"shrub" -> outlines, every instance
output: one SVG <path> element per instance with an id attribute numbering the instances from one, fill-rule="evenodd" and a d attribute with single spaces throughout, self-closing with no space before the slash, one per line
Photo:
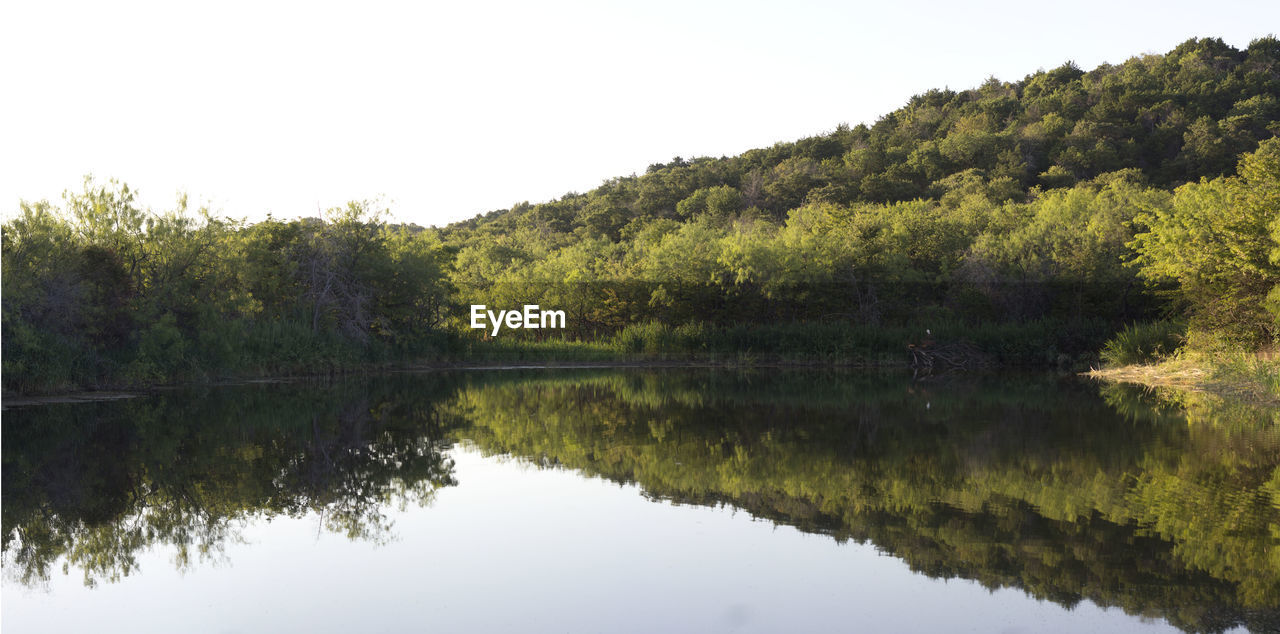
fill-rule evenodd
<path id="1" fill-rule="evenodd" d="M 1172 355 L 1185 340 L 1185 325 L 1172 321 L 1163 320 L 1151 322 L 1131 324 L 1106 342 L 1101 354 L 1102 360 L 1109 365 L 1128 365 L 1154 362 Z"/>

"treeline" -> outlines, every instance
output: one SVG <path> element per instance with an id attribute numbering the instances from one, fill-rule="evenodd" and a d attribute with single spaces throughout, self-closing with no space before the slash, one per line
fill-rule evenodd
<path id="1" fill-rule="evenodd" d="M 1138 168 L 1153 186 L 1168 189 L 1185 182 L 1232 173 L 1238 156 L 1276 133 L 1280 102 L 1280 40 L 1270 37 L 1257 40 L 1242 52 L 1216 39 L 1191 39 L 1166 54 L 1137 57 L 1117 66 L 1105 64 L 1087 73 L 1070 63 L 1054 70 L 1039 72 L 1014 83 L 991 79 L 976 90 L 931 90 L 869 126 L 839 127 L 832 133 L 750 151 L 734 158 L 698 158 L 651 165 L 645 175 L 613 179 L 593 191 L 541 205 L 520 204 L 508 211 L 496 211 L 457 226 L 501 233 L 526 228 L 622 237 L 657 217 L 684 220 L 706 211 L 731 213 L 754 208 L 778 221 L 804 203 L 902 202 L 922 198 L 941 198 L 972 173 L 989 180 L 1007 179 L 1018 192 L 1066 186 L 1120 169 Z"/>
<path id="2" fill-rule="evenodd" d="M 3 225 L 3 371 L 6 390 L 52 389 L 123 381 L 142 383 L 246 371 L 277 372 L 314 371 L 436 352 L 445 344 L 439 330 L 450 295 L 445 254 L 435 233 L 386 224 L 380 211 L 363 202 L 329 210 L 325 217 L 246 224 L 213 216 L 207 209 L 189 210 L 185 198 L 172 210 L 159 213 L 137 207 L 133 191 L 121 185 L 98 186 L 87 180 L 83 192 L 67 194 L 62 209 L 45 202 L 22 204 L 21 214 Z"/>
<path id="3" fill-rule="evenodd" d="M 549 233 L 528 228 L 489 233 L 485 228 L 444 230 L 446 243 L 458 248 L 452 279 L 466 302 L 502 306 L 536 303 L 566 309 L 572 335 L 591 338 L 649 320 L 670 326 L 694 324 L 729 327 L 744 323 L 849 322 L 881 329 L 910 325 L 912 330 L 948 328 L 961 331 L 995 323 L 1048 324 L 1027 333 L 1042 341 L 1046 331 L 1113 332 L 1126 322 L 1165 317 L 1188 317 L 1200 339 L 1249 349 L 1275 341 L 1280 306 L 1280 141 L 1268 139 L 1239 162 L 1239 174 L 1186 184 L 1173 191 L 1150 186 L 1137 168 L 1112 172 L 1063 188 L 1019 193 L 1013 182 L 966 174 L 963 185 L 939 198 L 895 203 L 809 203 L 792 210 L 779 222 L 746 210 L 734 215 L 698 214 L 683 222 L 663 217 L 643 225 L 635 235 L 615 241 L 601 236 Z M 1065 351 L 1098 350 L 1102 339 L 1083 340 Z M 692 350 L 708 339 L 695 338 L 685 345 Z M 1108 328 L 1089 327 L 1092 320 L 1107 322 Z"/>
<path id="4" fill-rule="evenodd" d="M 1126 323 L 1174 316 L 1205 343 L 1254 348 L 1275 342 L 1280 304 L 1280 140 L 1280 40 L 1264 37 L 1241 52 L 1215 39 L 1191 40 L 1173 50 L 1086 72 L 1069 65 L 1010 83 L 991 80 L 976 90 L 929 92 L 876 122 L 722 159 L 678 160 L 543 204 L 524 204 L 435 230 L 393 224 L 371 203 L 354 203 L 316 218 L 243 224 L 179 206 L 161 214 L 138 208 L 128 187 L 87 184 L 62 204 L 28 203 L 3 228 L 4 386 L 10 390 L 50 389 L 115 381 L 144 382 L 224 373 L 320 370 L 396 359 L 483 355 L 522 337 L 607 342 L 605 353 L 771 354 L 872 360 L 898 354 L 927 330 L 959 340 L 972 331 L 1009 349 L 991 353 L 1001 363 L 1034 363 L 1091 356 Z M 568 313 L 566 331 L 507 331 L 494 343 L 468 327 L 466 304 L 510 308 L 533 302 Z M 832 330 L 858 336 L 832 346 Z"/>
<path id="5" fill-rule="evenodd" d="M 1275 189 L 1274 141 L 1233 181 L 1239 158 L 1280 132 L 1280 41 L 1265 37 L 1241 52 L 1217 40 L 1191 40 L 1165 55 L 1151 55 L 1085 72 L 1070 65 L 1010 83 L 992 80 L 974 91 L 930 91 L 877 122 L 727 158 L 703 158 L 653 165 L 644 176 L 613 179 L 592 191 L 537 205 L 522 204 L 444 228 L 442 238 L 456 252 L 454 281 L 467 301 L 505 306 L 529 300 L 569 309 L 573 334 L 591 336 L 650 319 L 667 324 L 838 320 L 872 324 L 967 322 L 1104 319 L 1114 324 L 1168 315 L 1190 301 L 1199 322 L 1245 346 L 1272 340 L 1275 322 L 1261 302 L 1277 282 L 1270 222 L 1277 210 L 1275 198 L 1248 193 Z M 1206 254 L 1197 262 L 1177 262 L 1188 250 Z M 1232 301 L 1214 303 L 1227 288 Z"/>

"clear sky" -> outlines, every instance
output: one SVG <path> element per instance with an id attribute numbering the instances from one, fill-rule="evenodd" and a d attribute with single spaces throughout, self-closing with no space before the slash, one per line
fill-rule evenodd
<path id="1" fill-rule="evenodd" d="M 19 200 L 56 199 L 86 174 L 123 180 L 141 191 L 144 203 L 164 209 L 180 189 L 233 217 L 297 217 L 353 199 L 381 197 L 400 220 L 439 225 L 525 200 L 544 201 L 680 156 L 729 155 L 830 130 L 841 123 L 871 122 L 921 91 L 937 87 L 968 88 L 991 76 L 1011 80 L 1073 60 L 1084 69 L 1170 48 L 1191 37 L 1213 35 L 1237 47 L 1280 29 L 1280 1 L 1068 2 L 705 2 L 653 0 L 623 3 L 556 1 L 281 3 L 255 2 L 71 2 L 14 0 L 0 9 L 0 214 L 15 214 Z"/>

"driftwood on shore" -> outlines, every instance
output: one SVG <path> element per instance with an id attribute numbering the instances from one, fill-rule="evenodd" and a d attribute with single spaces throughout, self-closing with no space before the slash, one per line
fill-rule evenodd
<path id="1" fill-rule="evenodd" d="M 968 369 L 987 364 L 987 356 L 982 351 L 972 344 L 965 342 L 937 345 L 930 341 L 920 344 L 909 344 L 908 348 L 910 355 L 910 367 L 916 370 L 942 370 Z"/>

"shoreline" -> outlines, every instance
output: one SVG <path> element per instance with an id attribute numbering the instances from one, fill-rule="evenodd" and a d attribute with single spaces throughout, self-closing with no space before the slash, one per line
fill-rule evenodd
<path id="1" fill-rule="evenodd" d="M 292 382 L 358 375 L 479 370 L 487 371 L 634 368 L 706 368 L 723 369 L 786 368 L 892 370 L 912 371 L 911 365 L 903 362 L 871 361 L 864 359 L 826 359 L 733 357 L 729 358 L 664 358 L 588 360 L 494 360 L 414 362 L 352 366 L 325 371 L 282 374 L 230 376 L 209 380 L 193 380 L 141 385 L 105 385 L 98 389 L 80 389 L 42 392 L 2 394 L 0 409 L 50 404 L 100 402 L 140 397 L 162 391 L 201 386 L 210 387 Z M 985 365 L 964 369 L 968 372 L 999 370 L 1000 366 Z M 1002 369 L 1027 369 L 1027 366 L 1007 366 Z M 947 374 L 949 370 L 941 369 L 935 375 Z"/>
<path id="2" fill-rule="evenodd" d="M 1092 379 L 1106 382 L 1135 384 L 1150 389 L 1170 389 L 1185 392 L 1209 394 L 1222 398 L 1262 405 L 1280 406 L 1280 391 L 1275 384 L 1275 376 L 1280 374 L 1280 360 L 1260 358 L 1227 358 L 1208 356 L 1200 358 L 1167 360 L 1151 364 L 1139 364 L 1091 370 L 1082 374 Z"/>

